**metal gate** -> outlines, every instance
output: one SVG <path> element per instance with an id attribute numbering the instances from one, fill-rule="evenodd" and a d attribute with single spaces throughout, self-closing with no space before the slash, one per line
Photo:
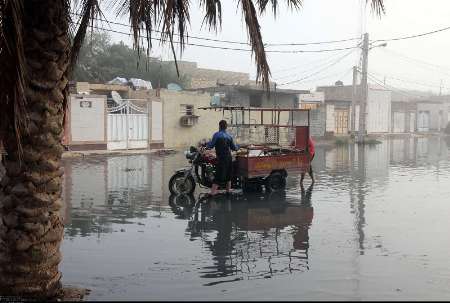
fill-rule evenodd
<path id="1" fill-rule="evenodd" d="M 149 113 L 148 108 L 142 108 L 132 103 L 131 100 L 123 100 L 123 103 L 118 106 L 114 107 L 108 109 L 107 130 L 108 128 L 107 136 L 108 140 L 107 145 L 108 150 L 133 149 L 139 149 L 148 148 L 148 144 L 149 136 L 148 132 L 149 126 Z"/>
<path id="2" fill-rule="evenodd" d="M 336 134 L 348 134 L 349 126 L 349 122 L 348 115 L 349 117 L 349 112 L 350 111 L 346 110 L 335 109 L 335 120 Z"/>

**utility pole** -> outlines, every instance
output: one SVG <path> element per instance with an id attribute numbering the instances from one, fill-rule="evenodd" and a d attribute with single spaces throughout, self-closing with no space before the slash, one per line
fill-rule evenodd
<path id="1" fill-rule="evenodd" d="M 363 143 L 366 132 L 366 120 L 367 116 L 366 109 L 368 93 L 367 73 L 368 69 L 368 63 L 369 41 L 369 34 L 365 32 L 363 41 L 362 52 L 362 67 L 361 90 L 362 92 L 359 113 L 359 126 L 357 142 Z"/>
<path id="2" fill-rule="evenodd" d="M 353 69 L 353 74 L 352 93 L 352 105 L 351 110 L 352 114 L 351 119 L 351 131 L 352 135 L 355 135 L 356 129 L 356 114 L 355 110 L 356 106 L 356 102 L 358 97 L 357 78 L 358 73 L 357 66 L 354 66 Z"/>

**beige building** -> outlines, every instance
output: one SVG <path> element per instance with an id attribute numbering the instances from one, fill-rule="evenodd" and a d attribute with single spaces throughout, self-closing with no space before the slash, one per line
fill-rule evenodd
<path id="1" fill-rule="evenodd" d="M 197 144 L 201 139 L 210 139 L 212 135 L 218 128 L 218 123 L 223 117 L 222 111 L 204 110 L 199 109 L 199 107 L 206 107 L 210 105 L 211 97 L 209 93 L 204 93 L 193 91 L 170 91 L 164 89 L 160 91 L 160 96 L 163 107 L 163 135 L 165 148 L 179 148 Z"/>
<path id="2" fill-rule="evenodd" d="M 255 80 L 249 80 L 249 74 L 247 73 L 228 71 L 212 69 L 203 68 L 199 68 L 196 62 L 182 61 L 178 61 L 178 67 L 181 75 L 186 75 L 189 79 L 186 89 L 195 89 L 213 87 L 217 86 L 219 84 L 246 84 Z"/>

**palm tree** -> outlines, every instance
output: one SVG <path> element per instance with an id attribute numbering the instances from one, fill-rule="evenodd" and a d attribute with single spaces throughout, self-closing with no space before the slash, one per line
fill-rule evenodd
<path id="1" fill-rule="evenodd" d="M 63 234 L 63 226 L 59 213 L 62 203 L 61 197 L 63 172 L 61 166 L 63 128 L 68 92 L 68 79 L 91 21 L 102 16 L 98 0 L 0 0 L 0 138 L 8 155 L 2 160 L 7 173 L 0 182 L 0 295 L 45 298 L 55 297 L 61 290 L 61 274 L 58 268 L 61 258 L 59 248 Z M 134 47 L 139 50 L 142 46 L 141 33 L 147 37 L 146 48 L 151 50 L 153 30 L 160 30 L 162 41 L 173 48 L 173 35 L 179 35 L 182 51 L 186 39 L 189 20 L 190 0 L 110 0 L 107 9 L 112 9 L 118 14 L 128 14 L 134 37 Z M 247 27 L 248 37 L 257 67 L 257 77 L 268 88 L 270 70 L 267 61 L 258 18 L 270 6 L 275 14 L 278 0 L 238 0 Z M 220 0 L 198 0 L 205 13 L 204 22 L 213 30 L 220 28 L 222 17 Z M 384 11 L 383 0 L 367 0 L 378 13 Z M 291 9 L 301 8 L 302 0 L 284 0 Z M 72 22 L 70 16 L 71 10 L 82 16 L 79 23 Z"/>

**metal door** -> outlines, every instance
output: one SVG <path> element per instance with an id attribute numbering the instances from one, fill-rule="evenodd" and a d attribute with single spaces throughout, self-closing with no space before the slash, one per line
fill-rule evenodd
<path id="1" fill-rule="evenodd" d="M 108 117 L 107 121 L 108 127 L 108 142 L 107 144 L 108 150 L 131 149 L 139 149 L 148 147 L 148 128 L 149 118 L 147 109 L 142 108 L 135 105 L 129 100 L 124 100 L 124 102 L 119 106 L 108 109 Z"/>
<path id="2" fill-rule="evenodd" d="M 420 111 L 419 110 L 417 119 L 418 131 L 421 132 L 425 132 L 429 131 L 429 124 L 430 120 L 429 118 L 430 114 L 429 111 Z"/>
<path id="3" fill-rule="evenodd" d="M 349 111 L 345 110 L 335 109 L 335 120 L 336 134 L 348 134 L 349 124 L 349 118 L 348 120 L 349 115 Z"/>

